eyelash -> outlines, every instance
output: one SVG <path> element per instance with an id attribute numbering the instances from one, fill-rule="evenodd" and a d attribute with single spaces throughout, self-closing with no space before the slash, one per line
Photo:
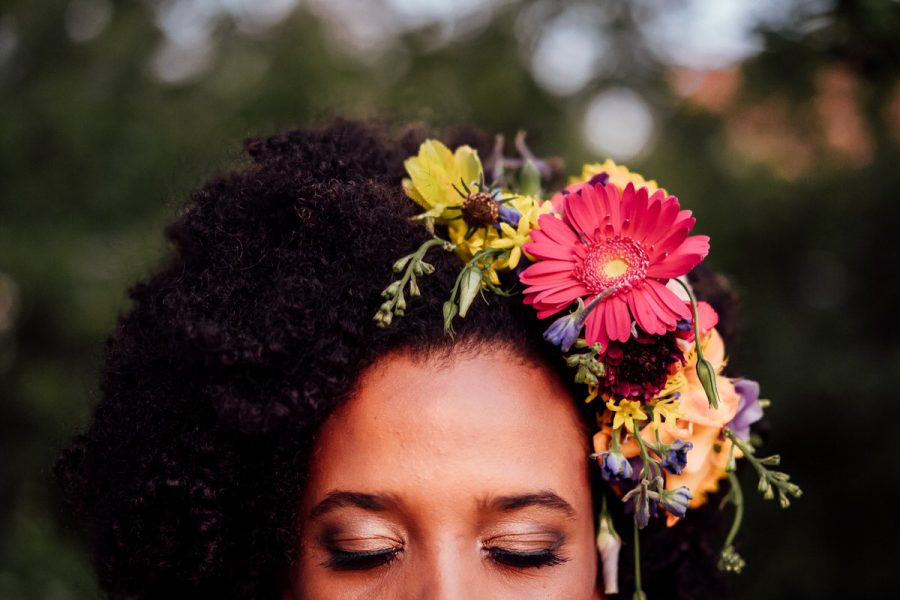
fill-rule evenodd
<path id="1" fill-rule="evenodd" d="M 331 569 L 341 571 L 360 571 L 372 569 L 389 564 L 396 560 L 401 550 L 400 548 L 393 548 L 388 550 L 381 550 L 370 552 L 348 552 L 337 549 L 330 549 L 331 556 L 326 562 L 325 566 Z M 485 551 L 491 560 L 503 567 L 518 569 L 532 569 L 556 566 L 569 560 L 550 550 L 544 550 L 523 553 L 511 551 L 495 547 L 486 547 Z"/>
<path id="2" fill-rule="evenodd" d="M 530 552 L 514 552 L 496 547 L 487 547 L 485 550 L 490 558 L 501 566 L 519 569 L 539 568 L 556 566 L 569 560 L 550 550 L 542 550 Z"/>
<path id="3" fill-rule="evenodd" d="M 391 548 L 391 549 L 366 552 L 348 552 L 337 549 L 330 549 L 330 558 L 326 561 L 325 566 L 334 570 L 343 571 L 360 571 L 373 569 L 390 563 L 397 559 L 402 548 Z"/>

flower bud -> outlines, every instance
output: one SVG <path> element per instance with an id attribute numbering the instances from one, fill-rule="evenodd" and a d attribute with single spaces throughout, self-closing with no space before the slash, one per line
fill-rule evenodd
<path id="1" fill-rule="evenodd" d="M 685 486 L 681 486 L 673 490 L 663 490 L 660 494 L 660 501 L 668 512 L 677 517 L 682 518 L 685 516 L 689 502 L 692 498 L 692 494 L 689 488 Z"/>
<path id="2" fill-rule="evenodd" d="M 475 298 L 481 289 L 482 277 L 482 273 L 480 269 L 470 267 L 463 273 L 460 287 L 459 304 L 459 316 L 465 317 Z"/>
<path id="3" fill-rule="evenodd" d="M 393 297 L 400 288 L 400 281 L 393 281 L 388 287 L 384 289 L 381 295 L 382 297 L 389 298 Z"/>
<path id="4" fill-rule="evenodd" d="M 601 518 L 596 543 L 601 558 L 604 589 L 604 594 L 618 594 L 618 572 L 619 556 L 621 545 L 621 538 L 614 530 L 610 518 Z"/>
<path id="5" fill-rule="evenodd" d="M 675 440 L 668 448 L 666 455 L 661 462 L 660 466 L 666 469 L 671 473 L 676 475 L 680 475 L 687 464 L 687 454 L 693 447 L 693 443 L 680 440 Z"/>
<path id="6" fill-rule="evenodd" d="M 579 336 L 582 326 L 579 317 L 580 313 L 577 311 L 559 318 L 553 322 L 543 335 L 544 339 L 559 347 L 564 352 L 568 352 Z"/>
<path id="7" fill-rule="evenodd" d="M 633 469 L 628 459 L 620 452 L 613 450 L 599 454 L 602 458 L 601 475 L 605 480 L 610 481 L 624 479 L 631 479 L 633 476 Z"/>
<path id="8" fill-rule="evenodd" d="M 448 300 L 444 303 L 442 308 L 444 321 L 444 328 L 447 333 L 453 333 L 452 322 L 458 313 L 457 305 L 453 302 Z"/>
<path id="9" fill-rule="evenodd" d="M 519 190 L 520 194 L 528 196 L 539 196 L 541 192 L 541 179 L 540 172 L 532 159 L 527 159 L 521 170 L 519 180 Z"/>
<path id="10" fill-rule="evenodd" d="M 408 255 L 400 259 L 399 259 L 394 263 L 392 268 L 395 273 L 399 273 L 404 269 L 411 259 L 413 255 Z"/>
<path id="11" fill-rule="evenodd" d="M 710 405 L 714 409 L 718 409 L 720 402 L 719 395 L 716 383 L 716 370 L 709 361 L 702 357 L 698 357 L 696 369 L 698 378 L 701 383 Z"/>
<path id="12" fill-rule="evenodd" d="M 742 557 L 738 554 L 732 545 L 728 545 L 722 550 L 718 564 L 718 568 L 723 571 L 739 574 L 747 564 Z"/>

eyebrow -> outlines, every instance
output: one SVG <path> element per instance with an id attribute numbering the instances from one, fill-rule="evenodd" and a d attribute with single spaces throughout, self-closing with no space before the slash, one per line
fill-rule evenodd
<path id="1" fill-rule="evenodd" d="M 313 508 L 310 514 L 311 519 L 320 517 L 338 508 L 350 506 L 370 511 L 377 512 L 388 510 L 396 505 L 396 501 L 389 495 L 336 490 L 331 492 Z"/>
<path id="2" fill-rule="evenodd" d="M 570 518 L 575 516 L 575 510 L 569 503 L 553 491 L 546 490 L 534 493 L 498 496 L 482 501 L 483 507 L 487 510 L 508 513 L 532 507 L 545 508 L 561 512 Z M 388 510 L 396 506 L 397 502 L 391 495 L 336 490 L 331 492 L 313 508 L 310 514 L 310 518 L 317 518 L 339 508 L 350 506 L 373 512 L 380 512 Z"/>
<path id="3" fill-rule="evenodd" d="M 557 494 L 548 490 L 534 493 L 500 496 L 495 497 L 484 503 L 488 509 L 500 512 L 512 512 L 531 507 L 541 507 L 565 513 L 567 517 L 575 517 L 575 510 L 569 503 Z"/>

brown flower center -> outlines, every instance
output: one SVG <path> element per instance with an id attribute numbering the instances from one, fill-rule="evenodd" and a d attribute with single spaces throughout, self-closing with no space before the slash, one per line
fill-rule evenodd
<path id="1" fill-rule="evenodd" d="M 499 205 L 487 192 L 472 192 L 464 201 L 461 207 L 462 218 L 469 227 L 476 228 L 488 227 L 496 223 L 499 215 Z"/>

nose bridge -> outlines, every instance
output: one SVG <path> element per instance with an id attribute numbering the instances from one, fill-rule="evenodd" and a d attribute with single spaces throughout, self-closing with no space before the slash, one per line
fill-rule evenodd
<path id="1" fill-rule="evenodd" d="M 479 548 L 463 535 L 445 535 L 424 547 L 413 577 L 417 583 L 417 600 L 463 600 L 479 597 L 479 573 L 482 568 Z"/>

